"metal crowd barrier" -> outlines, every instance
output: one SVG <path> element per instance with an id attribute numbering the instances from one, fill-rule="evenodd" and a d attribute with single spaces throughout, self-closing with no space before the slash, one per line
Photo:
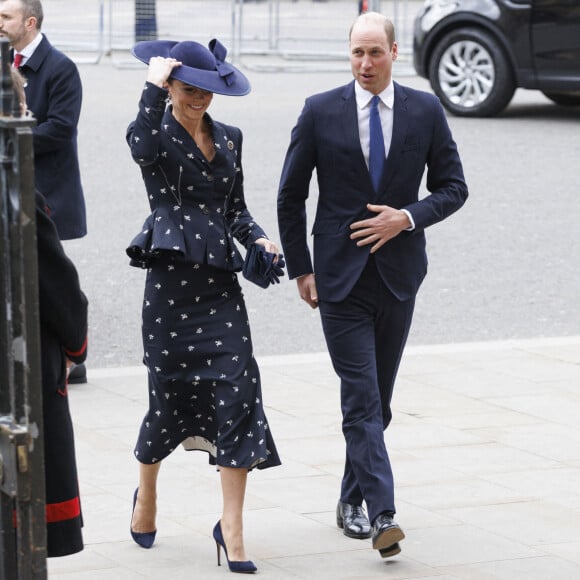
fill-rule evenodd
<path id="1" fill-rule="evenodd" d="M 360 10 L 359 0 L 84 0 L 78 3 L 67 0 L 53 0 L 45 3 L 45 22 L 43 28 L 53 43 L 79 61 L 98 63 L 103 55 L 110 56 L 116 65 L 135 63 L 128 54 L 135 41 L 156 38 L 179 40 L 190 39 L 205 43 L 215 36 L 228 46 L 231 59 L 250 66 L 273 66 L 267 61 L 277 59 L 277 68 L 291 68 L 306 62 L 328 69 L 333 61 L 344 64 L 348 59 L 347 35 L 350 25 Z M 409 57 L 412 51 L 412 22 L 422 0 L 367 0 L 368 9 L 382 12 L 394 19 L 401 58 Z M 257 65 L 255 57 L 275 57 L 263 59 Z"/>
<path id="2" fill-rule="evenodd" d="M 32 127 L 36 121 L 12 116 L 19 104 L 15 98 L 11 79 L 8 40 L 0 39 L 0 236 L 0 305 L 3 310 L 0 320 L 0 580 L 41 580 L 46 578 L 46 540 L 42 404 L 36 239 Z"/>

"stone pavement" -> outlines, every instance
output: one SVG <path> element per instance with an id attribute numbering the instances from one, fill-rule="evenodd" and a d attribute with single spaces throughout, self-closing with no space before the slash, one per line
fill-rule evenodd
<path id="1" fill-rule="evenodd" d="M 337 383 L 325 353 L 261 358 L 264 397 L 269 420 L 284 466 L 249 474 L 245 520 L 246 549 L 264 579 L 321 578 L 365 578 L 463 580 L 572 580 L 580 578 L 580 337 L 412 347 L 405 354 L 393 402 L 394 420 L 386 435 L 397 483 L 398 521 L 407 533 L 400 556 L 382 561 L 366 541 L 348 539 L 335 527 L 335 511 L 344 454 Z M 103 580 L 229 578 L 226 566 L 218 568 L 211 531 L 220 514 L 221 498 L 218 476 L 203 454 L 178 450 L 164 462 L 159 480 L 158 537 L 152 550 L 140 549 L 129 537 L 130 504 L 137 479 L 137 465 L 131 451 L 146 403 L 145 372 L 140 368 L 90 369 L 88 384 L 71 387 L 71 407 L 75 423 L 86 549 L 78 555 L 48 561 L 50 580 Z"/>

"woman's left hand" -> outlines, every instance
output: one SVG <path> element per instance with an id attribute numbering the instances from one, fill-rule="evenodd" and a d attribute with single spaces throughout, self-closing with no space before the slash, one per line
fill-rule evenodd
<path id="1" fill-rule="evenodd" d="M 254 242 L 259 245 L 263 246 L 266 251 L 275 255 L 278 256 L 279 252 L 279 250 L 276 244 L 270 240 L 266 238 L 259 238 Z M 278 259 L 276 256 L 276 260 Z"/>

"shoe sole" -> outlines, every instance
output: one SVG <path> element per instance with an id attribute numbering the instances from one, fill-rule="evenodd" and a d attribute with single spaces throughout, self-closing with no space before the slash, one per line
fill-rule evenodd
<path id="1" fill-rule="evenodd" d="M 402 530 L 398 527 L 394 527 L 384 531 L 377 537 L 373 541 L 373 549 L 380 550 L 384 550 L 390 547 L 404 539 L 405 535 Z"/>
<path id="2" fill-rule="evenodd" d="M 379 551 L 381 558 L 387 558 L 392 557 L 400 553 L 401 549 L 398 543 L 398 542 L 395 544 L 387 548 L 381 549 Z"/>
<path id="3" fill-rule="evenodd" d="M 367 534 L 359 534 L 348 531 L 344 526 L 343 520 L 337 517 L 337 524 L 338 528 L 342 529 L 344 535 L 350 538 L 355 539 L 369 539 L 372 535 L 372 530 Z"/>

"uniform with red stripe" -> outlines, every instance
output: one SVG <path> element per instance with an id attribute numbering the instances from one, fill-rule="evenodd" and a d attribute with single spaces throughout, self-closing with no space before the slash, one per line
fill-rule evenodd
<path id="1" fill-rule="evenodd" d="M 42 366 L 43 407 L 45 458 L 47 538 L 48 557 L 62 556 L 82 551 L 83 545 L 81 529 L 82 525 L 73 429 L 68 402 L 66 378 L 66 358 L 78 364 L 85 360 L 87 352 L 87 300 L 80 287 L 78 275 L 74 265 L 66 256 L 54 225 L 44 210 L 46 203 L 41 196 L 37 194 L 37 235 L 40 321 Z"/>

